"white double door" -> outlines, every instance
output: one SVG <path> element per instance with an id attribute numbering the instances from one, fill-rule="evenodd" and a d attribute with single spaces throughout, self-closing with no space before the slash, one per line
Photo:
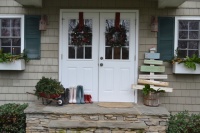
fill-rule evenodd
<path id="1" fill-rule="evenodd" d="M 72 86 L 83 85 L 84 91 L 87 94 L 92 94 L 92 101 L 103 102 L 135 102 L 135 97 L 134 92 L 131 88 L 131 84 L 133 84 L 135 80 L 135 74 L 136 65 L 135 61 L 136 47 L 136 26 L 135 22 L 136 18 L 136 12 L 120 12 L 120 26 L 123 26 L 126 34 L 126 40 L 123 46 L 114 47 L 110 45 L 111 38 L 109 41 L 108 34 L 112 33 L 108 31 L 115 27 L 115 12 L 83 12 L 84 24 L 88 29 L 88 31 L 84 31 L 79 32 L 77 26 L 79 22 L 79 12 L 62 12 L 61 18 L 62 16 L 61 29 L 60 50 L 59 52 L 61 56 L 60 61 L 60 80 L 63 85 L 67 88 Z M 117 35 L 118 39 L 121 36 Z M 114 36 L 114 33 L 111 35 Z"/>

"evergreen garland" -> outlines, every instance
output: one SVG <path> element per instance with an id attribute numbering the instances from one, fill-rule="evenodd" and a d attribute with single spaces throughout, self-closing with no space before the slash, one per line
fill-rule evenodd
<path id="1" fill-rule="evenodd" d="M 108 32 L 106 34 L 106 44 L 112 47 L 118 47 L 125 46 L 127 39 L 126 31 L 125 26 L 121 25 L 120 24 L 119 28 L 117 28 L 113 26 L 112 26 L 107 30 Z"/>
<path id="2" fill-rule="evenodd" d="M 71 37 L 71 45 L 77 46 L 79 47 L 85 45 L 91 45 L 92 41 L 91 43 L 92 39 L 92 30 L 89 26 L 85 25 L 84 26 L 80 28 L 78 23 L 77 26 L 72 30 Z"/>

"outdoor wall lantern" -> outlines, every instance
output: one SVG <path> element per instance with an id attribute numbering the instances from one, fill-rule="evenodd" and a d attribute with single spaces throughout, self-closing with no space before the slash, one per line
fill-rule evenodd
<path id="1" fill-rule="evenodd" d="M 158 18 L 156 16 L 152 16 L 151 19 L 151 32 L 158 32 Z"/>
<path id="2" fill-rule="evenodd" d="M 48 20 L 47 15 L 42 15 L 41 18 L 40 22 L 38 23 L 40 23 L 39 26 L 39 30 L 44 31 L 47 29 Z"/>

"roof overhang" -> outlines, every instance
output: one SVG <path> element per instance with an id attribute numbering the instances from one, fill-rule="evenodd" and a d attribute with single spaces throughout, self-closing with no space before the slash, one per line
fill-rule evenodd
<path id="1" fill-rule="evenodd" d="M 174 7 L 177 7 L 186 1 L 188 0 L 158 0 L 158 8 Z M 24 6 L 31 6 L 38 7 L 42 7 L 42 0 L 14 0 Z"/>
<path id="2" fill-rule="evenodd" d="M 24 6 L 29 6 L 38 7 L 42 7 L 42 0 L 15 0 L 15 1 Z"/>
<path id="3" fill-rule="evenodd" d="M 171 7 L 178 7 L 179 6 L 186 1 L 188 0 L 158 0 L 158 8 L 162 8 Z"/>

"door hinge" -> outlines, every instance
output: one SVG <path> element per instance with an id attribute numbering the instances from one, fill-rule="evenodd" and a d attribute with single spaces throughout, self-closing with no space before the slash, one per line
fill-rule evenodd
<path id="1" fill-rule="evenodd" d="M 63 59 L 63 54 L 61 54 L 61 59 Z"/>

